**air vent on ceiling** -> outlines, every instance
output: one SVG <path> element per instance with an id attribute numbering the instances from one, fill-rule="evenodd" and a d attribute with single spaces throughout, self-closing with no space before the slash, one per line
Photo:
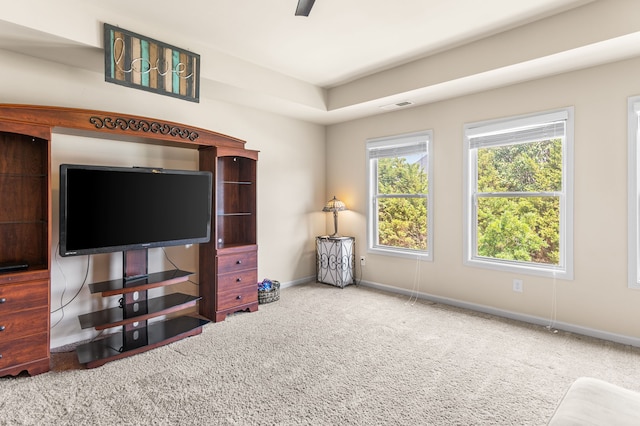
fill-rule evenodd
<path id="1" fill-rule="evenodd" d="M 413 105 L 413 102 L 409 101 L 403 101 L 397 103 L 381 106 L 379 107 L 382 109 L 386 110 L 390 110 L 402 108 L 412 105 Z"/>

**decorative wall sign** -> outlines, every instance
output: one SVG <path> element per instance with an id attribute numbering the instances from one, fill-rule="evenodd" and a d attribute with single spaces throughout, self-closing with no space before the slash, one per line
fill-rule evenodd
<path id="1" fill-rule="evenodd" d="M 117 84 L 179 98 L 194 102 L 199 102 L 199 86 L 200 56 L 177 47 L 104 23 L 105 65 L 105 81 Z"/>

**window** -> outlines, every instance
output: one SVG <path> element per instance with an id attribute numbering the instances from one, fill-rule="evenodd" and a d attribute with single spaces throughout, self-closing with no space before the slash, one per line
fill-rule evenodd
<path id="1" fill-rule="evenodd" d="M 640 197 L 640 150 L 638 145 L 640 144 L 640 96 L 630 98 L 628 102 L 628 174 L 628 227 L 629 231 L 628 244 L 628 287 L 640 289 L 640 213 L 639 209 Z"/>
<path id="2" fill-rule="evenodd" d="M 571 279 L 573 274 L 572 261 L 572 177 L 573 151 L 572 146 L 573 108 L 539 114 L 465 125 L 465 242 L 465 264 L 509 271 Z"/>
<path id="3" fill-rule="evenodd" d="M 369 207 L 368 212 L 368 248 L 370 252 L 432 260 L 432 196 L 431 185 L 432 161 L 431 148 L 432 132 L 423 132 L 369 140 L 366 145 L 368 170 Z"/>

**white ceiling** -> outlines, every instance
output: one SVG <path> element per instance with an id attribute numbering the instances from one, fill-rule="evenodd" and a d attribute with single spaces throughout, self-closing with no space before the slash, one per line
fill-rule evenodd
<path id="1" fill-rule="evenodd" d="M 329 124 L 388 111 L 380 107 L 403 101 L 418 105 L 571 70 L 640 55 L 640 26 L 626 22 L 622 25 L 600 19 L 603 12 L 622 9 L 611 5 L 624 3 L 638 9 L 634 0 L 317 0 L 309 17 L 294 16 L 297 0 L 191 0 L 177 7 L 175 0 L 22 0 L 3 7 L 0 17 L 0 48 L 96 71 L 102 71 L 102 24 L 106 22 L 201 54 L 201 97 L 236 103 L 322 124 Z M 522 38 L 522 42 L 508 44 L 511 33 Z M 470 46 L 484 55 L 485 60 L 465 49 Z"/>
<path id="2" fill-rule="evenodd" d="M 320 87 L 333 87 L 362 76 L 407 62 L 434 52 L 474 40 L 585 3 L 584 0 L 317 0 L 308 17 L 294 16 L 297 0 L 189 0 L 183 14 L 166 12 L 175 7 L 175 0 L 110 0 L 101 2 L 105 9 L 125 11 L 132 16 L 144 17 L 158 26 L 171 29 L 185 38 L 195 40 L 213 49 Z"/>

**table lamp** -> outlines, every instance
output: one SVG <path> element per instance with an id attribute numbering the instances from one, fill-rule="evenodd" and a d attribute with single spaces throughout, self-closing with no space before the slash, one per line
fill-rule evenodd
<path id="1" fill-rule="evenodd" d="M 328 201 L 322 210 L 324 212 L 333 212 L 334 220 L 334 233 L 329 236 L 331 237 L 339 237 L 338 232 L 338 212 L 341 211 L 347 210 L 345 204 L 334 196 L 331 200 Z"/>

